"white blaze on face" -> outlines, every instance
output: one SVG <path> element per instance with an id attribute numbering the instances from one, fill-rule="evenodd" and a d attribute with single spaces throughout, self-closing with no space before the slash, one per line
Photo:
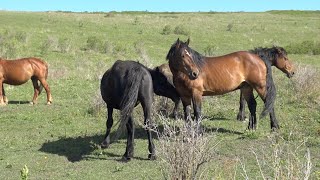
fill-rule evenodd
<path id="1" fill-rule="evenodd" d="M 192 58 L 189 52 L 185 49 L 185 51 L 186 55 L 190 57 L 191 60 Z"/>

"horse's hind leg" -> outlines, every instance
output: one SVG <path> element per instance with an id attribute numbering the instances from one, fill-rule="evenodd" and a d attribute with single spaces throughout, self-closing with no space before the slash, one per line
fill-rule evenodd
<path id="1" fill-rule="evenodd" d="M 106 123 L 106 132 L 103 142 L 101 143 L 101 147 L 104 148 L 108 148 L 111 142 L 110 141 L 110 135 L 111 129 L 113 125 L 113 108 L 108 107 L 107 110 L 108 108 L 108 117 Z"/>
<path id="2" fill-rule="evenodd" d="M 148 159 L 153 160 L 157 159 L 156 158 L 155 151 L 155 147 L 153 142 L 150 123 L 151 121 L 151 110 L 153 97 L 152 96 L 153 93 L 151 92 L 149 93 L 143 94 L 148 97 L 146 97 L 142 98 L 141 102 L 142 108 L 143 106 L 144 118 L 144 123 L 146 130 L 148 138 L 148 148 L 149 152 Z"/>
<path id="3" fill-rule="evenodd" d="M 277 121 L 275 114 L 274 109 L 273 107 L 270 113 L 270 121 L 271 129 L 274 130 L 279 129 L 278 119 Z"/>
<path id="4" fill-rule="evenodd" d="M 132 160 L 130 159 L 133 158 L 134 152 L 134 128 L 133 119 L 132 115 L 131 115 L 128 120 L 127 125 L 126 123 L 127 133 L 128 133 L 127 136 L 127 142 L 126 151 L 123 156 L 123 159 L 126 161 Z"/>
<path id="5" fill-rule="evenodd" d="M 44 88 L 45 88 L 47 96 L 47 104 L 51 104 L 52 102 L 52 98 L 50 89 L 48 84 L 45 78 L 39 78 L 39 80 Z"/>
<path id="6" fill-rule="evenodd" d="M 244 97 L 247 102 L 250 113 L 249 123 L 248 125 L 248 129 L 253 130 L 257 129 L 256 128 L 256 122 L 257 124 L 256 117 L 256 108 L 257 104 L 253 94 L 253 89 L 251 87 L 247 87 L 242 89 L 241 88 L 241 93 L 242 93 Z"/>
<path id="7" fill-rule="evenodd" d="M 34 90 L 34 94 L 32 102 L 32 104 L 36 104 L 37 103 L 37 99 L 39 95 L 40 91 L 40 87 L 38 83 L 38 79 L 34 77 L 31 77 L 32 82 L 33 84 Z"/>
<path id="8" fill-rule="evenodd" d="M 246 120 L 245 119 L 245 104 L 246 102 L 244 97 L 243 96 L 242 92 L 240 90 L 240 95 L 239 106 L 240 104 L 239 109 L 239 111 L 237 116 L 237 120 L 242 121 Z"/>

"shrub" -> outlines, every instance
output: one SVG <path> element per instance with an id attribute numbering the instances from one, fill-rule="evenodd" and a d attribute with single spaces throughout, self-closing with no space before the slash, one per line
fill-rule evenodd
<path id="1" fill-rule="evenodd" d="M 86 47 L 86 48 L 84 49 L 93 51 L 97 52 L 101 52 L 102 50 L 103 45 L 103 41 L 99 38 L 95 36 L 91 36 L 87 38 Z"/>
<path id="2" fill-rule="evenodd" d="M 319 96 L 320 98 L 320 91 L 319 93 L 320 85 L 320 80 L 319 82 L 320 76 L 320 72 L 315 68 L 308 65 L 308 66 L 297 65 L 296 68 L 295 76 L 293 78 L 293 83 L 294 89 L 296 93 L 296 98 L 303 99 L 305 99 L 315 101 L 320 101 Z"/>
<path id="3" fill-rule="evenodd" d="M 187 29 L 187 28 L 181 25 L 177 26 L 176 26 L 174 30 L 174 34 L 179 35 L 184 35 L 189 36 L 190 34 L 190 33 Z"/>
<path id="4" fill-rule="evenodd" d="M 102 98 L 100 92 L 100 90 L 96 92 L 91 100 L 88 110 L 88 114 L 92 114 L 90 115 L 95 116 L 97 117 L 103 115 L 105 112 L 106 107 L 105 103 Z"/>
<path id="5" fill-rule="evenodd" d="M 215 138 L 207 136 L 202 132 L 199 131 L 203 131 L 200 126 L 201 121 L 197 123 L 194 121 L 186 122 L 182 120 L 178 120 L 171 123 L 164 117 L 160 116 L 161 121 L 164 129 L 163 132 L 158 134 L 159 138 L 159 144 L 158 148 L 160 149 L 158 152 L 161 160 L 160 165 L 162 171 L 165 179 L 185 179 L 189 180 L 199 178 L 200 180 L 205 168 L 201 167 L 207 163 L 212 160 L 214 146 L 209 142 Z"/>
<path id="6" fill-rule="evenodd" d="M 310 41 L 304 41 L 300 43 L 294 43 L 287 46 L 284 48 L 286 49 L 288 53 L 293 54 L 308 54 L 319 55 L 320 53 L 320 42 Z"/>
<path id="7" fill-rule="evenodd" d="M 166 25 L 163 29 L 161 34 L 163 35 L 167 35 L 171 34 L 172 30 L 171 26 L 170 25 Z"/>

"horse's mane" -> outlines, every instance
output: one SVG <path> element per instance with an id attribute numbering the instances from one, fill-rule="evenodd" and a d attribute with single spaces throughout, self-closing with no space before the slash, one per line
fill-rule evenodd
<path id="1" fill-rule="evenodd" d="M 280 52 L 284 55 L 285 55 L 286 57 L 287 53 L 285 49 L 281 47 L 274 46 L 270 48 L 266 48 L 258 47 L 248 51 L 255 54 L 257 54 L 266 64 L 273 63 L 270 65 L 273 65 L 276 60 L 276 56 L 280 54 Z"/>
<path id="2" fill-rule="evenodd" d="M 186 49 L 192 57 L 193 62 L 200 68 L 205 64 L 204 58 L 205 57 L 196 51 L 190 48 L 187 44 L 182 42 L 183 41 L 176 41 L 171 47 L 166 57 L 167 61 L 168 60 L 173 57 L 174 57 L 176 51 L 179 50 L 179 52 L 180 54 L 182 50 Z M 177 50 L 177 43 L 180 43 L 179 47 Z"/>

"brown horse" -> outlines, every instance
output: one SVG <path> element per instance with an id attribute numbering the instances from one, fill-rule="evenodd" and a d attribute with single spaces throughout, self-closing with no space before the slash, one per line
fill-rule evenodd
<path id="1" fill-rule="evenodd" d="M 253 93 L 253 89 L 255 89 L 260 97 L 264 102 L 265 106 L 261 115 L 262 117 L 269 113 L 270 113 L 271 126 L 272 129 L 278 129 L 279 127 L 278 122 L 275 116 L 273 104 L 275 100 L 276 92 L 272 77 L 271 65 L 270 61 L 265 61 L 255 54 L 245 51 L 241 51 L 217 57 L 205 57 L 189 47 L 189 39 L 184 43 L 178 39 L 171 47 L 167 55 L 170 68 L 173 74 L 173 81 L 176 88 L 180 95 L 184 108 L 185 116 L 186 120 L 191 118 L 190 111 L 191 102 L 193 104 L 195 119 L 198 120 L 201 118 L 201 106 L 202 96 L 207 96 L 220 95 L 239 89 L 246 100 L 248 104 L 250 115 L 248 129 L 256 129 L 256 102 Z M 293 67 L 287 57 L 285 52 L 281 52 L 282 50 L 278 49 L 280 56 L 276 56 L 276 66 L 290 77 L 294 74 Z"/>
<path id="2" fill-rule="evenodd" d="M 34 104 L 37 102 L 38 95 L 40 94 L 43 87 L 45 88 L 47 95 L 47 104 L 52 104 L 52 99 L 49 86 L 46 80 L 48 75 L 48 67 L 47 63 L 39 59 L 35 58 L 26 58 L 15 60 L 5 60 L 0 58 L 0 105 L 7 105 L 8 101 L 7 97 L 6 97 L 3 84 L 20 85 L 26 83 L 30 78 L 33 84 L 34 90 L 34 94 L 33 99 L 31 103 Z M 41 81 L 39 86 L 38 81 Z"/>
<path id="3" fill-rule="evenodd" d="M 264 59 L 264 61 L 270 61 L 271 65 L 276 67 L 279 69 L 278 67 L 282 67 L 283 66 L 276 64 L 279 63 L 276 58 L 282 56 L 283 53 L 286 57 L 287 55 L 285 49 L 281 47 L 279 47 L 273 46 L 275 47 L 268 48 L 264 47 L 266 48 L 259 47 L 248 51 L 255 54 L 256 54 L 262 59 Z M 240 98 L 239 105 L 240 103 L 239 110 L 237 117 L 237 120 L 242 121 L 246 120 L 245 119 L 245 100 L 241 92 L 240 94 Z M 289 78 L 292 76 L 288 76 L 288 73 L 287 76 Z M 286 74 L 286 73 L 284 70 L 283 72 Z"/>

